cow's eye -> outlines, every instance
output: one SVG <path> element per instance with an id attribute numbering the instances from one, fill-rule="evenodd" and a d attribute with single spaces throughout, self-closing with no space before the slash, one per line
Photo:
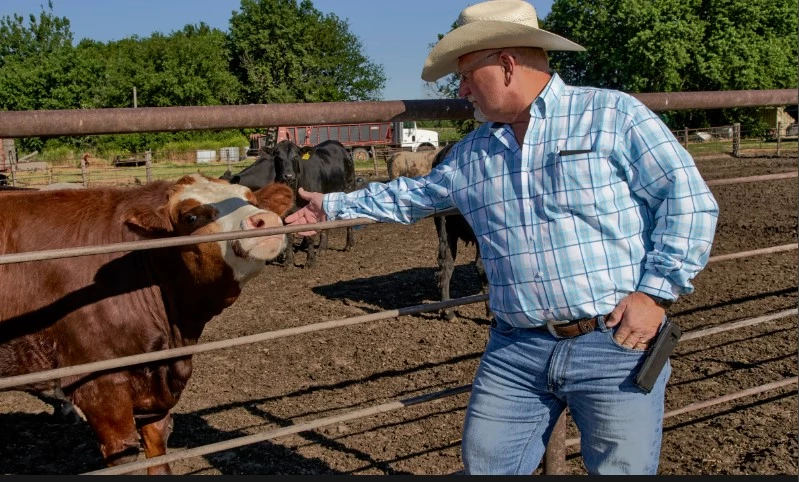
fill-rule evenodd
<path id="1" fill-rule="evenodd" d="M 184 218 L 184 222 L 187 224 L 193 224 L 197 221 L 198 217 L 195 215 L 191 214 L 187 214 Z"/>

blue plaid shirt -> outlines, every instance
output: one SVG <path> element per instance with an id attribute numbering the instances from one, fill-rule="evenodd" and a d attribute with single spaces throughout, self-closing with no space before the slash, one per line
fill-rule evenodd
<path id="1" fill-rule="evenodd" d="M 487 122 L 455 144 L 446 158 L 426 177 L 400 178 L 387 183 L 371 183 L 364 189 L 347 194 L 333 193 L 324 196 L 324 208 L 330 219 L 364 218 L 408 224 L 454 207 L 462 213 L 476 234 L 489 283 L 490 307 L 498 317 L 518 327 L 539 326 L 551 320 L 572 320 L 609 313 L 623 297 L 636 290 L 671 300 L 694 290 L 691 281 L 708 262 L 718 214 L 718 205 L 690 156 L 656 115 L 632 96 L 613 90 L 567 86 L 556 73 L 532 104 L 523 146 L 519 146 L 509 125 Z"/>

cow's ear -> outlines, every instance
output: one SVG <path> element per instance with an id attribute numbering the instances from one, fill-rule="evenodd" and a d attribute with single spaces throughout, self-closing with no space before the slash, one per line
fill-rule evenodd
<path id="1" fill-rule="evenodd" d="M 173 231 L 173 225 L 164 207 L 154 209 L 150 207 L 140 206 L 135 206 L 127 214 L 125 222 L 134 229 L 144 231 L 148 233 L 168 233 Z"/>
<path id="2" fill-rule="evenodd" d="M 293 207 L 295 198 L 293 190 L 285 184 L 273 182 L 253 193 L 258 201 L 258 205 L 262 208 L 273 212 L 282 217 Z"/>

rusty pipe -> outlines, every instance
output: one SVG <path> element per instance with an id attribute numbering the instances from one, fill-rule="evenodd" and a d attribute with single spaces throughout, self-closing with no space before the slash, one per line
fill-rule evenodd
<path id="1" fill-rule="evenodd" d="M 380 122 L 414 120 L 470 119 L 474 113 L 471 104 L 463 99 L 330 102 L 299 104 L 257 104 L 226 106 L 198 106 L 12 111 L 0 112 L 0 138 L 14 138 L 40 136 L 67 136 L 151 132 L 168 132 L 290 125 L 339 124 L 362 122 Z M 799 102 L 797 89 L 729 91 L 653 93 L 631 94 L 654 111 L 788 105 Z"/>

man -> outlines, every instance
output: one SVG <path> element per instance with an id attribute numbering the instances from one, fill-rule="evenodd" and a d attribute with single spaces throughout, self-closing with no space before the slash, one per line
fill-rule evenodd
<path id="1" fill-rule="evenodd" d="M 426 176 L 372 184 L 357 192 L 326 194 L 299 192 L 311 204 L 286 219 L 290 225 L 359 217 L 406 223 L 455 207 L 464 215 L 476 234 L 490 284 L 490 305 L 495 317 L 487 346 L 477 371 L 465 417 L 462 450 L 464 466 L 468 474 L 531 474 L 538 466 L 555 423 L 566 406 L 581 433 L 581 454 L 590 474 L 656 474 L 660 453 L 665 388 L 671 369 L 667 363 L 649 394 L 638 388 L 632 381 L 665 317 L 665 308 L 681 295 L 693 292 L 691 281 L 708 261 L 719 208 L 691 158 L 657 116 L 634 98 L 618 91 L 568 86 L 548 68 L 547 50 L 584 50 L 578 45 L 538 28 L 536 12 L 525 0 L 491 0 L 463 9 L 456 28 L 436 43 L 425 63 L 421 78 L 429 82 L 455 71 L 461 76 L 459 94 L 473 103 L 477 119 L 486 122 L 455 145 L 445 160 Z"/>

